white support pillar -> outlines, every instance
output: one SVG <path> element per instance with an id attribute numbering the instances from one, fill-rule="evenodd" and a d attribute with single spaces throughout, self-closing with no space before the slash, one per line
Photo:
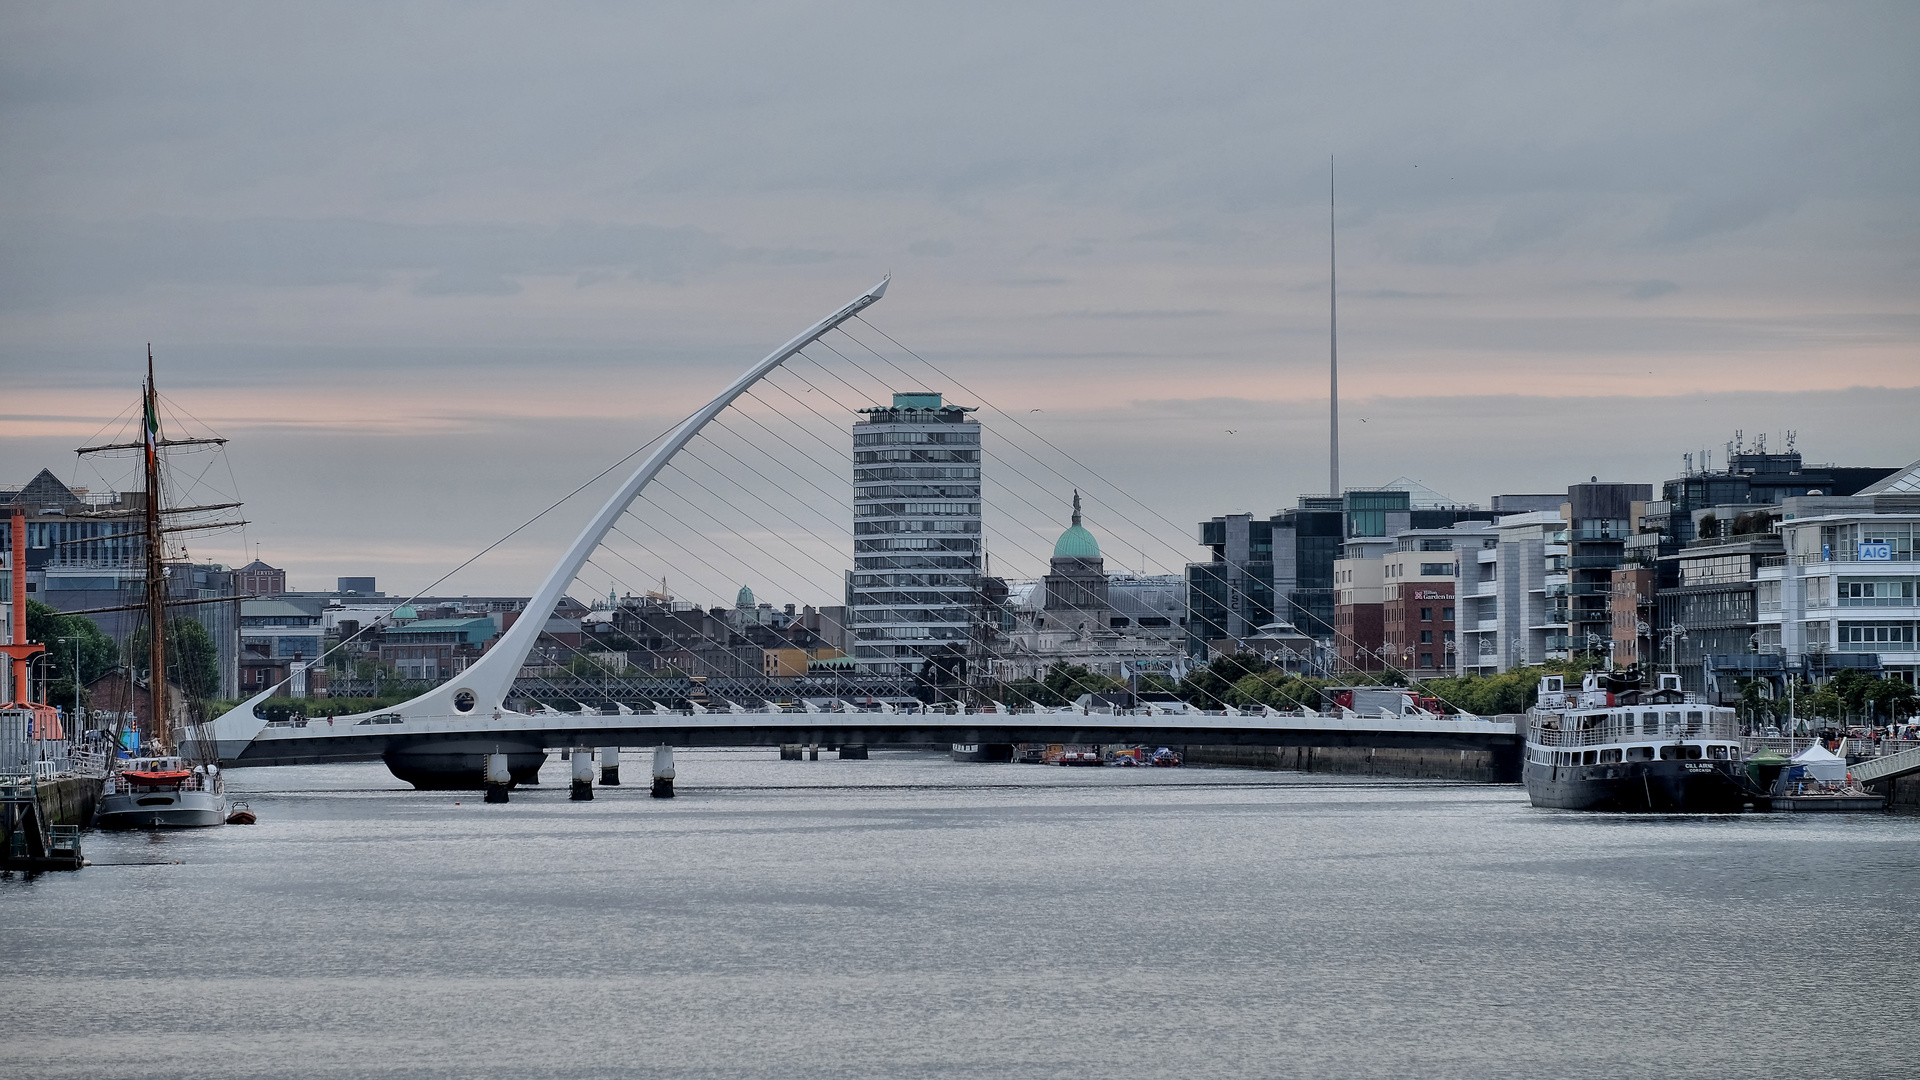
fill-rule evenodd
<path id="1" fill-rule="evenodd" d="M 650 794 L 655 798 L 674 798 L 673 782 L 675 775 L 673 752 L 671 746 L 662 744 L 654 749 L 652 763 L 652 786 Z"/>

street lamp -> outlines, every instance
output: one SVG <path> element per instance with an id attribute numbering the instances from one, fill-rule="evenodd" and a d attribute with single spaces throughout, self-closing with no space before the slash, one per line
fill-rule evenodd
<path id="1" fill-rule="evenodd" d="M 1665 634 L 1669 657 L 1668 670 L 1677 674 L 1677 645 L 1690 640 L 1687 634 L 1687 628 L 1682 624 L 1676 623 L 1667 628 Z"/>

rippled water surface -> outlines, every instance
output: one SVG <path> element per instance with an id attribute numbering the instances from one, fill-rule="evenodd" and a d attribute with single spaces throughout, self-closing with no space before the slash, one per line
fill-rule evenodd
<path id="1" fill-rule="evenodd" d="M 784 762 L 762 750 L 681 752 L 679 799 L 647 799 L 643 760 L 629 754 L 627 786 L 569 803 L 560 761 L 503 807 L 471 795 L 406 791 L 379 765 L 247 770 L 230 777 L 262 823 L 173 834 L 88 835 L 86 871 L 0 880 L 0 1075 L 30 1077 L 1252 1077 L 1920 1076 L 1920 818 L 1902 816 L 1609 817 L 1530 809 L 1521 789 L 1217 770 L 1086 770 L 952 763 L 937 755 L 877 752 L 869 762 Z"/>

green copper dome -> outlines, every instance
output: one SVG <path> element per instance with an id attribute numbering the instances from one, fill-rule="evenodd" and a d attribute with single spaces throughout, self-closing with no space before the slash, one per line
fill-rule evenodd
<path id="1" fill-rule="evenodd" d="M 1066 558 L 1097 559 L 1101 558 L 1098 544 L 1094 536 L 1082 526 L 1075 524 L 1062 533 L 1055 546 L 1052 557 L 1056 559 Z"/>
<path id="2" fill-rule="evenodd" d="M 736 598 L 736 608 L 747 609 L 755 607 L 755 596 L 750 587 L 742 586 L 738 591 Z"/>
<path id="3" fill-rule="evenodd" d="M 1094 536 L 1082 526 L 1080 498 L 1076 489 L 1073 496 L 1071 525 L 1057 540 L 1053 553 L 1053 559 L 1071 558 L 1097 560 L 1101 558 L 1099 546 Z"/>

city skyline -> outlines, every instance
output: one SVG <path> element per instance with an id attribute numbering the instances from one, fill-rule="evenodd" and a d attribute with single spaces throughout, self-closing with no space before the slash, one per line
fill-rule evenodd
<path id="1" fill-rule="evenodd" d="M 308 583 L 360 572 L 423 586 L 691 408 L 820 311 L 892 268 L 898 284 L 873 321 L 1180 525 L 1152 537 L 1088 508 L 1119 559 L 1167 568 L 1196 549 L 1189 523 L 1230 511 L 1270 513 L 1325 485 L 1326 160 L 1340 159 L 1343 476 L 1355 488 L 1409 476 L 1465 502 L 1603 478 L 1656 483 L 1734 433 L 1797 429 L 1808 459 L 1899 466 L 1920 455 L 1906 431 L 1920 403 L 1920 263 L 1914 249 L 1912 13 L 1904 9 L 1425 8 L 1385 24 L 1361 9 L 1305 6 L 1262 12 L 1113 10 L 1097 30 L 1063 12 L 1010 12 L 989 36 L 930 12 L 820 24 L 786 11 L 740 22 L 722 10 L 649 17 L 507 8 L 451 25 L 396 8 L 375 34 L 349 9 L 235 15 L 217 42 L 157 12 L 13 11 L 1 50 L 8 200 L 0 216 L 0 366 L 9 387 L 0 435 L 10 485 L 46 466 L 76 484 L 70 453 L 125 407 L 149 340 L 171 399 L 229 437 L 260 553 Z M 526 591 L 576 518 L 518 556 L 474 568 L 466 592 Z M 1005 554 L 1044 572 L 1044 542 Z M 207 553 L 237 566 L 255 553 L 237 543 Z"/>

